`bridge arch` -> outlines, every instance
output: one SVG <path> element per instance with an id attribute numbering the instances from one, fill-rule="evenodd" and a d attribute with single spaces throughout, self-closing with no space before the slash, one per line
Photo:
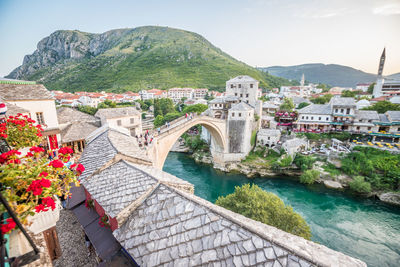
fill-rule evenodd
<path id="1" fill-rule="evenodd" d="M 169 130 L 165 131 L 156 137 L 153 147 L 153 154 L 154 166 L 158 168 L 158 169 L 162 169 L 167 156 L 170 151 L 172 147 L 181 135 L 194 126 L 199 125 L 204 126 L 210 133 L 212 137 L 214 146 L 217 151 L 223 153 L 227 148 L 226 124 L 225 120 L 216 119 L 206 116 L 199 116 L 185 122 L 177 126 L 171 125 L 171 128 Z"/>

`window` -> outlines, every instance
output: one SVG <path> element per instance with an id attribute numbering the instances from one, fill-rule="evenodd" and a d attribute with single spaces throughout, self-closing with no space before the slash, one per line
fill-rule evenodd
<path id="1" fill-rule="evenodd" d="M 338 111 L 338 109 L 335 109 L 335 113 L 339 112 Z"/>
<path id="2" fill-rule="evenodd" d="M 360 130 L 360 127 L 358 126 L 355 128 L 358 130 Z"/>
<path id="3" fill-rule="evenodd" d="M 235 97 L 236 96 L 239 94 L 235 93 Z"/>
<path id="4" fill-rule="evenodd" d="M 371 127 L 368 127 L 368 130 L 371 130 Z"/>
<path id="5" fill-rule="evenodd" d="M 235 115 L 234 111 L 233 113 L 232 111 L 232 117 L 236 116 Z"/>
<path id="6" fill-rule="evenodd" d="M 321 117 L 319 117 L 320 122 L 321 121 Z"/>
<path id="7" fill-rule="evenodd" d="M 268 137 L 268 140 L 270 140 L 270 137 Z"/>
<path id="8" fill-rule="evenodd" d="M 400 127 L 396 130 L 399 131 L 400 131 Z"/>
<path id="9" fill-rule="evenodd" d="M 369 123 L 373 122 L 371 121 L 373 120 L 368 120 Z"/>
<path id="10" fill-rule="evenodd" d="M 306 118 L 308 121 L 308 116 Z"/>
<path id="11" fill-rule="evenodd" d="M 240 94 L 240 97 L 243 97 L 243 94 Z"/>
<path id="12" fill-rule="evenodd" d="M 253 88 L 253 84 L 250 84 L 250 88 Z"/>
<path id="13" fill-rule="evenodd" d="M 241 84 L 238 84 L 238 88 L 241 88 Z"/>
<path id="14" fill-rule="evenodd" d="M 249 100 L 246 100 L 247 103 L 249 103 Z"/>
<path id="15" fill-rule="evenodd" d="M 346 113 L 346 114 L 350 114 L 350 108 L 347 108 Z"/>
<path id="16" fill-rule="evenodd" d="M 250 97 L 249 96 L 249 94 L 246 94 L 246 98 Z"/>
<path id="17" fill-rule="evenodd" d="M 121 120 L 117 120 L 117 125 L 120 126 L 121 126 Z"/>
<path id="18" fill-rule="evenodd" d="M 134 118 L 130 118 L 130 123 L 133 124 L 134 124 Z"/>
<path id="19" fill-rule="evenodd" d="M 330 120 L 329 119 L 329 117 L 326 117 L 326 121 Z"/>
<path id="20" fill-rule="evenodd" d="M 231 83 L 230 88 L 234 88 L 233 83 L 232 85 Z"/>
<path id="21" fill-rule="evenodd" d="M 304 119 L 304 116 L 300 117 L 303 119 Z"/>
<path id="22" fill-rule="evenodd" d="M 344 109 L 341 109 L 340 113 L 343 113 L 344 111 Z"/>
<path id="23" fill-rule="evenodd" d="M 313 120 L 313 117 L 311 117 L 311 120 Z"/>
<path id="24" fill-rule="evenodd" d="M 43 125 L 45 124 L 43 113 L 44 112 L 38 112 L 36 113 L 37 123 Z"/>
<path id="25" fill-rule="evenodd" d="M 238 113 L 238 116 L 241 117 L 241 113 Z"/>

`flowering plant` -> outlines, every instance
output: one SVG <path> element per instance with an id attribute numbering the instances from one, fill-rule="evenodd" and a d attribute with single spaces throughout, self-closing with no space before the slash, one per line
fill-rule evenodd
<path id="1" fill-rule="evenodd" d="M 75 170 L 68 169 L 64 164 L 65 160 L 70 157 L 71 150 L 63 148 L 60 149 L 59 157 L 49 162 L 43 155 L 44 149 L 40 147 L 32 146 L 24 157 L 19 151 L 14 149 L 0 155 L 0 180 L 2 184 L 1 192 L 9 204 L 23 224 L 28 224 L 28 216 L 32 216 L 37 213 L 55 209 L 56 205 L 54 200 L 54 196 L 69 196 L 72 182 L 78 187 L 80 182 L 76 179 L 84 170 L 83 165 L 78 164 Z M 1 229 L 5 233 L 13 229 L 16 225 L 7 220 L 7 224 L 2 224 Z M 28 144 L 29 139 L 22 142 L 17 142 L 17 146 L 24 146 L 21 144 Z M 24 125 L 29 124 L 29 118 L 21 118 L 20 121 L 25 121 Z M 0 213 L 5 212 L 5 208 L 0 206 Z M 19 131 L 20 134 L 26 137 L 22 131 Z M 6 129 L 7 133 L 13 132 Z M 32 143 L 37 143 L 35 139 Z M 41 127 L 35 127 L 37 130 Z M 7 140 L 11 136 L 8 135 Z"/>
<path id="2" fill-rule="evenodd" d="M 99 225 L 102 227 L 111 228 L 111 227 L 108 215 L 105 214 L 99 218 Z"/>
<path id="3" fill-rule="evenodd" d="M 34 125 L 35 121 L 31 119 L 27 116 L 19 113 L 16 117 L 10 116 L 6 119 L 6 122 L 0 123 L 0 137 L 7 139 L 8 144 L 17 149 L 28 147 L 36 145 L 40 143 L 42 134 L 41 133 L 42 129 L 41 125 Z"/>
<path id="4" fill-rule="evenodd" d="M 94 200 L 90 199 L 86 199 L 85 202 L 85 206 L 89 209 L 94 209 L 95 207 Z"/>

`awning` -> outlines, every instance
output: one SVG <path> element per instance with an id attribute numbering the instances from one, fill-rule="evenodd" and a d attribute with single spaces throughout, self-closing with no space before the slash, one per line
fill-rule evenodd
<path id="1" fill-rule="evenodd" d="M 93 209 L 87 209 L 83 203 L 72 210 L 73 212 L 82 226 L 91 243 L 95 249 L 97 254 L 101 259 L 106 260 L 110 260 L 121 248 L 121 246 L 115 238 L 112 233 L 111 229 L 105 227 L 101 227 L 98 222 L 100 217 Z"/>

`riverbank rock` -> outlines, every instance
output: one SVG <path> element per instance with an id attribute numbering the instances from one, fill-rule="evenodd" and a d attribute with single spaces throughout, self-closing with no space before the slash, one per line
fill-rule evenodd
<path id="1" fill-rule="evenodd" d="M 378 198 L 382 201 L 386 203 L 393 204 L 391 205 L 396 205 L 400 206 L 400 193 L 388 192 L 390 193 L 383 193 L 378 195 Z"/>
<path id="2" fill-rule="evenodd" d="M 324 180 L 323 182 L 326 187 L 336 189 L 343 189 L 343 187 L 341 183 L 335 181 L 329 180 Z"/>

